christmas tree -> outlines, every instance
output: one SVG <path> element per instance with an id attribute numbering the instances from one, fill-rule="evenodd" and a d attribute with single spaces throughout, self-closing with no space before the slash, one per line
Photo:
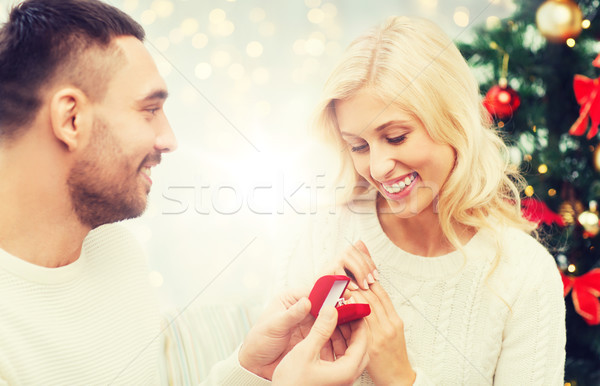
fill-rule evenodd
<path id="1" fill-rule="evenodd" d="M 600 151 L 597 129 L 600 118 L 600 61 L 600 18 L 595 19 L 600 0 L 523 0 L 512 17 L 477 27 L 472 42 L 459 44 L 460 49 L 478 76 L 485 96 L 484 103 L 510 146 L 509 156 L 512 163 L 519 165 L 529 185 L 523 195 L 523 212 L 531 219 L 539 222 L 539 235 L 554 257 L 563 277 L 567 315 L 567 356 L 564 382 L 574 385 L 600 385 L 600 261 L 600 241 L 597 203 L 600 199 Z"/>

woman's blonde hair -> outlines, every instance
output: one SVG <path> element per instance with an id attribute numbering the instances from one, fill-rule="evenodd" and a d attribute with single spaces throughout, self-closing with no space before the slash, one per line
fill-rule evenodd
<path id="1" fill-rule="evenodd" d="M 334 146 L 342 157 L 340 179 L 351 197 L 355 186 L 365 186 L 365 182 L 354 169 L 348 145 L 341 138 L 336 118 L 335 101 L 349 99 L 362 90 L 367 90 L 379 96 L 386 104 L 410 113 L 422 123 L 434 141 L 452 146 L 456 155 L 454 168 L 440 191 L 438 205 L 440 224 L 445 235 L 455 248 L 463 250 L 453 224 L 459 224 L 495 232 L 498 247 L 501 241 L 498 232 L 502 225 L 511 226 L 530 232 L 536 227 L 522 217 L 520 206 L 520 193 L 525 184 L 517 169 L 509 164 L 506 145 L 495 129 L 482 103 L 478 85 L 466 62 L 454 44 L 439 28 L 429 21 L 404 17 L 392 17 L 352 42 L 325 85 L 323 98 L 316 112 L 315 127 L 323 139 Z"/>

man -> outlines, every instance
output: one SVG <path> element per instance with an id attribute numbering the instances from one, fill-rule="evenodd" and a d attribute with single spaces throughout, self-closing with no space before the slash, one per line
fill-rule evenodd
<path id="1" fill-rule="evenodd" d="M 144 31 L 135 21 L 117 9 L 96 0 L 28 0 L 13 9 L 0 32 L 0 311 L 0 384 L 158 384 L 159 324 L 156 303 L 148 290 L 143 255 L 135 240 L 120 226 L 107 224 L 141 215 L 152 183 L 150 169 L 160 163 L 162 154 L 175 150 L 177 143 L 163 110 L 167 89 L 143 43 Z M 324 310 L 314 324 L 309 315 L 310 301 L 297 294 L 286 294 L 272 303 L 235 355 L 214 367 L 207 384 L 261 384 L 274 377 L 274 383 L 299 384 L 335 384 L 352 382 L 367 365 L 365 323 L 358 323 L 345 331 L 348 349 L 342 339 L 330 341 L 338 315 L 333 309 Z M 320 352 L 332 361 L 319 360 Z"/>

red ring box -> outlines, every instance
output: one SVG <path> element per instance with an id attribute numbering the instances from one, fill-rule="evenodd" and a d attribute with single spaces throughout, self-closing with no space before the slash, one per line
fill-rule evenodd
<path id="1" fill-rule="evenodd" d="M 343 299 L 343 294 L 350 281 L 349 277 L 342 275 L 327 275 L 318 279 L 313 288 L 309 296 L 311 303 L 311 314 L 316 318 L 323 305 L 335 306 L 338 312 L 338 318 L 337 325 L 339 325 L 362 318 L 369 315 L 371 311 L 369 304 L 354 303 L 338 305 L 338 302 Z"/>

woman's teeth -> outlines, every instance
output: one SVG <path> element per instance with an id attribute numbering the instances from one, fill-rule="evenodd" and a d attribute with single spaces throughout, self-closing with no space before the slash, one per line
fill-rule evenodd
<path id="1" fill-rule="evenodd" d="M 391 185 L 382 184 L 383 188 L 390 194 L 394 194 L 398 193 L 402 191 L 412 184 L 412 183 L 415 179 L 418 173 L 414 172 L 413 172 L 403 180 Z"/>

